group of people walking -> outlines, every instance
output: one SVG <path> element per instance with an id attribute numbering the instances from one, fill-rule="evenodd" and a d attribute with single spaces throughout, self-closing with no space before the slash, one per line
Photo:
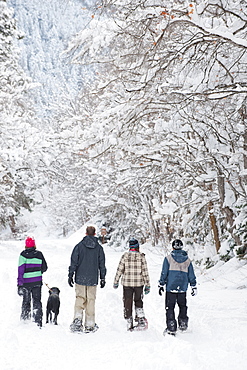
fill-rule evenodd
<path id="1" fill-rule="evenodd" d="M 98 283 L 104 289 L 106 273 L 104 249 L 95 235 L 95 226 L 87 226 L 86 235 L 74 248 L 72 252 L 68 275 L 68 283 L 72 288 L 75 284 L 75 294 L 74 317 L 70 327 L 71 332 L 95 332 L 98 328 L 95 319 L 95 310 L 96 290 Z M 188 326 L 187 305 L 186 292 L 190 284 L 192 290 L 191 295 L 197 295 L 196 281 L 193 266 L 187 254 L 183 249 L 183 244 L 181 240 L 177 239 L 172 242 L 173 251 L 164 260 L 158 286 L 158 291 L 161 296 L 164 291 L 164 287 L 166 287 L 165 307 L 166 311 L 166 327 L 164 334 L 175 334 L 177 329 L 186 330 Z M 129 241 L 129 250 L 122 255 L 118 265 L 113 284 L 114 289 L 118 288 L 120 279 L 123 286 L 123 294 L 124 316 L 126 320 L 128 331 L 147 329 L 148 325 L 143 306 L 143 294 L 150 293 L 150 279 L 145 254 L 140 252 L 139 241 L 131 237 Z M 42 310 L 41 297 L 42 275 L 47 269 L 47 264 L 42 253 L 36 249 L 35 242 L 32 238 L 27 238 L 25 242 L 25 250 L 21 252 L 19 259 L 18 276 L 17 282 L 19 294 L 23 296 L 21 319 L 25 320 L 31 317 L 31 298 L 33 301 L 33 317 L 38 326 L 42 327 Z M 178 321 L 175 316 L 175 304 L 179 306 Z M 135 310 L 133 313 L 133 305 Z"/>

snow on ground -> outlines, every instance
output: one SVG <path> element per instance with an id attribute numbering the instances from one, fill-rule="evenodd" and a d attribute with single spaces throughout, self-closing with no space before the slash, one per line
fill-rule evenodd
<path id="1" fill-rule="evenodd" d="M 235 259 L 205 272 L 196 271 L 198 279 L 198 296 L 192 297 L 188 291 L 189 332 L 172 337 L 162 335 L 165 325 L 164 296 L 158 296 L 157 282 L 159 278 L 165 250 L 153 249 L 149 246 L 141 248 L 146 254 L 152 285 L 150 294 L 144 297 L 144 309 L 149 322 L 149 329 L 145 332 L 127 332 L 123 317 L 122 290 L 121 286 L 116 290 L 112 289 L 113 280 L 119 260 L 123 252 L 116 251 L 105 244 L 107 272 L 106 285 L 104 289 L 98 288 L 96 306 L 96 321 L 100 329 L 94 334 L 77 334 L 69 332 L 69 326 L 73 318 L 74 298 L 74 289 L 67 284 L 67 275 L 71 252 L 75 244 L 83 237 L 82 232 L 78 232 L 66 240 L 36 240 L 37 248 L 43 252 L 48 264 L 48 270 L 42 278 L 51 287 L 57 285 L 60 289 L 61 309 L 58 318 L 58 326 L 44 323 L 41 330 L 32 322 L 24 324 L 19 319 L 22 299 L 17 295 L 16 283 L 18 258 L 25 241 L 0 241 L 0 281 L 2 301 L 0 311 L 0 351 L 0 369 L 5 370 L 71 369 L 110 370 L 116 369 L 141 370 L 222 370 L 246 370 L 247 358 L 247 293 L 247 265 Z M 42 289 L 42 298 L 44 315 L 49 289 L 44 285 Z"/>

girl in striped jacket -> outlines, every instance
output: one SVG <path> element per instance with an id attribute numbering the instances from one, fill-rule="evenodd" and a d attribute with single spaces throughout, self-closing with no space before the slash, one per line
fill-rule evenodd
<path id="1" fill-rule="evenodd" d="M 23 297 L 21 316 L 21 320 L 26 320 L 31 318 L 31 299 L 33 304 L 33 318 L 36 324 L 40 327 L 42 327 L 42 318 L 43 316 L 41 298 L 42 275 L 47 269 L 47 264 L 42 252 L 36 250 L 35 240 L 29 237 L 25 241 L 25 250 L 22 251 L 19 257 L 18 272 L 17 284 L 18 288 L 18 294 Z"/>

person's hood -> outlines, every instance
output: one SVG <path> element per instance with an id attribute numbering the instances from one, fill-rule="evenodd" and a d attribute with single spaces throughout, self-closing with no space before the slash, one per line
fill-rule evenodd
<path id="1" fill-rule="evenodd" d="M 85 236 L 82 241 L 84 245 L 88 248 L 93 249 L 96 247 L 97 243 L 97 238 L 93 236 Z"/>
<path id="2" fill-rule="evenodd" d="M 32 256 L 32 255 L 36 254 L 36 250 L 37 251 L 35 247 L 30 247 L 32 248 L 28 248 L 23 251 L 22 254 L 24 257 Z"/>
<path id="3" fill-rule="evenodd" d="M 180 263 L 185 262 L 188 258 L 188 253 L 183 250 L 173 250 L 171 253 L 171 255 L 176 262 Z"/>

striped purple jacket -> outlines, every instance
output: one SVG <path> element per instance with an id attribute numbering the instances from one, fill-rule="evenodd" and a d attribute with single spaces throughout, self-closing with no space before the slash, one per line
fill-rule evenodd
<path id="1" fill-rule="evenodd" d="M 47 269 L 47 264 L 43 255 L 42 252 L 38 251 L 34 246 L 33 248 L 29 248 L 22 251 L 19 257 L 18 272 L 17 285 L 20 286 L 30 287 L 37 286 L 42 286 L 42 275 Z"/>

